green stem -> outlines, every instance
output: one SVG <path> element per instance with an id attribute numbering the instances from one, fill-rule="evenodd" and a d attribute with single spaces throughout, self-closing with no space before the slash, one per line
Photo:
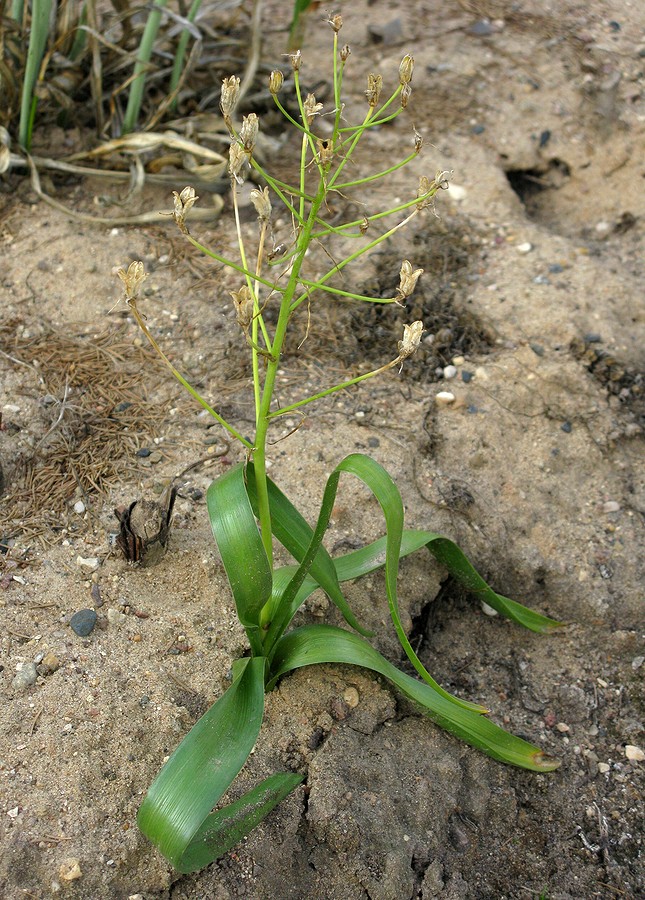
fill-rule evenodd
<path id="1" fill-rule="evenodd" d="M 407 157 L 387 169 L 363 178 L 349 182 L 338 184 L 334 184 L 333 178 L 330 187 L 334 186 L 336 190 L 342 190 L 347 188 L 366 184 L 382 178 L 394 172 L 408 164 L 417 157 L 418 153 L 414 151 Z"/>
<path id="2" fill-rule="evenodd" d="M 175 377 L 195 400 L 235 438 L 241 442 L 248 450 L 252 449 L 250 442 L 246 439 L 218 413 L 210 406 L 207 402 L 192 386 L 173 365 L 158 344 L 150 332 L 143 317 L 139 312 L 134 301 L 131 299 L 129 305 L 137 323 L 154 349 L 165 363 Z"/>
<path id="3" fill-rule="evenodd" d="M 272 419 L 286 414 L 317 400 L 321 399 L 343 389 L 350 387 L 368 379 L 378 375 L 392 368 L 402 361 L 398 356 L 397 358 L 382 366 L 377 369 L 351 379 L 315 394 L 309 397 L 269 413 L 269 418 Z"/>

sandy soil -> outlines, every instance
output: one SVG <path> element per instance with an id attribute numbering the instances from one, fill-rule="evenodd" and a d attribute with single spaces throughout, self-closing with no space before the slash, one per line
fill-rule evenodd
<path id="1" fill-rule="evenodd" d="M 353 272 L 352 284 L 367 293 L 392 289 L 403 256 L 427 270 L 407 311 L 316 307 L 309 339 L 297 350 L 307 322 L 298 323 L 279 392 L 284 400 L 391 358 L 403 322 L 420 317 L 433 337 L 405 370 L 318 406 L 302 427 L 274 447 L 271 474 L 312 520 L 326 476 L 347 451 L 368 451 L 389 469 L 403 493 L 409 525 L 438 530 L 457 540 L 496 589 L 570 624 L 559 636 L 539 637 L 486 614 L 423 555 L 403 563 L 400 585 L 407 625 L 424 663 L 446 688 L 489 705 L 493 718 L 563 760 L 557 773 L 537 776 L 497 764 L 433 727 L 379 680 L 351 667 L 308 668 L 286 679 L 268 699 L 266 723 L 242 782 L 285 767 L 306 772 L 306 782 L 234 851 L 199 875 L 178 877 L 137 831 L 135 816 L 143 794 L 165 758 L 228 684 L 231 662 L 246 649 L 205 512 L 204 490 L 239 455 L 147 353 L 127 309 L 117 306 L 116 268 L 140 258 L 151 273 L 144 311 L 155 336 L 201 391 L 243 429 L 252 427 L 247 364 L 228 295 L 236 281 L 187 250 L 169 222 L 133 229 L 82 224 L 41 203 L 16 176 L 2 185 L 0 316 L 2 519 L 2 665 L 0 721 L 0 893 L 3 898 L 313 898 L 379 900 L 490 898 L 633 898 L 643 895 L 643 532 L 644 314 L 642 298 L 644 63 L 643 12 L 636 3 L 456 3 L 360 3 L 347 8 L 344 37 L 353 48 L 350 104 L 359 105 L 368 70 L 392 80 L 403 52 L 417 59 L 409 119 L 427 140 L 414 172 L 398 174 L 390 190 L 397 196 L 423 172 L 454 169 L 454 187 L 424 219 Z M 201 460 L 182 477 L 168 553 L 149 569 L 129 566 L 114 548 L 115 508 L 142 496 L 158 497 L 170 479 Z M 377 504 L 348 481 L 337 504 L 327 547 L 359 546 L 382 533 Z M 348 589 L 351 601 L 386 656 L 401 659 L 387 616 L 382 579 L 378 574 Z M 103 185 L 66 179 L 45 185 L 61 203 L 87 212 L 122 213 Z M 401 131 L 383 128 L 357 163 L 367 171 L 400 151 Z M 203 242 L 231 249 L 234 239 L 226 197 L 222 219 L 193 229 Z M 268 52 L 281 53 L 286 12 L 275 2 L 266 6 Z M 82 639 L 68 626 L 73 612 L 90 608 L 99 615 L 93 632 Z M 170 208 L 164 192 L 148 188 L 125 211 Z M 46 464 L 60 467 L 45 485 L 64 484 L 61 508 L 42 501 Z M 323 598 L 313 597 L 302 619 L 336 621 Z M 328 33 L 313 21 L 304 56 L 317 54 Z M 104 490 L 79 487 L 87 470 Z M 72 132 L 51 137 L 72 147 L 80 137 Z M 434 399 L 443 389 L 456 397 L 447 407 Z M 446 382 L 441 373 L 456 358 L 456 377 Z M 68 880 L 69 860 L 78 860 L 81 876 Z M 358 706 L 346 704 L 348 687 L 358 691 Z M 82 470 L 62 472 L 67 454 Z"/>

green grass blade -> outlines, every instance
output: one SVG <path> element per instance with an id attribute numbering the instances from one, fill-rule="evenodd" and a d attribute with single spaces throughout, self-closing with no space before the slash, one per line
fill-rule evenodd
<path id="1" fill-rule="evenodd" d="M 185 27 L 180 34 L 172 70 L 170 82 L 170 93 L 175 92 L 179 83 L 184 63 L 188 42 L 191 36 L 190 31 Z M 201 6 L 202 0 L 194 0 L 186 16 L 188 22 L 193 23 L 198 13 Z M 172 104 L 173 110 L 176 106 L 176 97 Z"/>
<path id="2" fill-rule="evenodd" d="M 48 37 L 50 16 L 52 5 L 51 0 L 33 0 L 32 6 L 31 27 L 24 78 L 22 87 L 21 106 L 19 126 L 19 145 L 28 151 L 30 149 L 36 103 L 34 90 Z"/>
<path id="3" fill-rule="evenodd" d="M 207 506 L 212 528 L 231 587 L 240 621 L 244 625 L 255 653 L 260 650 L 258 628 L 261 611 L 271 595 L 272 577 L 270 566 L 259 534 L 255 517 L 247 494 L 244 465 L 240 463 L 214 481 L 207 491 Z"/>
<path id="4" fill-rule="evenodd" d="M 430 684 L 415 679 L 401 672 L 384 658 L 366 641 L 357 635 L 329 625 L 313 625 L 296 629 L 283 637 L 278 644 L 271 664 L 268 687 L 272 687 L 284 673 L 308 665 L 324 663 L 341 663 L 361 666 L 376 672 L 388 679 L 406 696 L 420 705 L 425 713 L 436 723 L 461 739 L 497 760 L 534 771 L 544 772 L 556 769 L 560 762 L 549 757 L 537 747 L 504 731 L 479 712 L 461 707 L 435 690 Z"/>
<path id="5" fill-rule="evenodd" d="M 155 0 L 151 9 L 150 9 L 142 37 L 133 71 L 133 79 L 129 89 L 128 100 L 121 133 L 125 134 L 134 131 L 137 125 L 145 88 L 146 74 L 148 70 L 153 48 L 161 21 L 161 10 L 167 5 L 167 0 Z"/>
<path id="6" fill-rule="evenodd" d="M 258 657 L 246 661 L 243 671 L 224 694 L 196 724 L 172 755 L 150 788 L 138 813 L 139 828 L 174 866 L 183 872 L 184 857 L 193 860 L 197 851 L 191 847 L 214 807 L 242 768 L 256 741 L 263 718 L 265 659 Z"/>

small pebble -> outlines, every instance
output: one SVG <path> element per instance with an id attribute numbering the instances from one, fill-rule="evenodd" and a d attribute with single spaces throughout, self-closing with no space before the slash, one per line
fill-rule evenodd
<path id="1" fill-rule="evenodd" d="M 560 425 L 561 429 L 564 433 L 571 433 L 572 429 L 572 425 L 569 421 L 565 421 L 561 426 Z"/>
<path id="2" fill-rule="evenodd" d="M 645 661 L 645 656 L 636 656 L 632 661 L 631 665 L 634 670 L 638 670 L 642 666 Z"/>
<path id="3" fill-rule="evenodd" d="M 436 394 L 435 401 L 438 407 L 445 407 L 451 405 L 455 400 L 455 396 L 453 393 L 445 391 L 441 391 Z"/>
<path id="4" fill-rule="evenodd" d="M 111 608 L 107 610 L 107 619 L 109 624 L 118 627 L 124 624 L 127 620 L 127 616 L 123 613 L 115 609 Z"/>
<path id="5" fill-rule="evenodd" d="M 70 882 L 82 877 L 82 873 L 79 859 L 70 857 L 64 860 L 61 864 L 59 871 L 59 876 L 62 881 Z"/>
<path id="6" fill-rule="evenodd" d="M 545 355 L 545 350 L 541 345 L 532 342 L 529 345 L 531 349 L 537 356 L 542 357 Z"/>
<path id="7" fill-rule="evenodd" d="M 23 663 L 12 681 L 12 688 L 17 691 L 24 691 L 36 682 L 37 676 L 37 671 L 36 664 L 32 662 Z"/>
<path id="8" fill-rule="evenodd" d="M 589 344 L 594 343 L 598 343 L 602 342 L 602 338 L 600 334 L 591 332 L 584 335 L 583 334 L 583 338 L 584 342 Z"/>
<path id="9" fill-rule="evenodd" d="M 485 130 L 485 126 L 479 124 L 472 127 L 471 132 L 472 134 L 477 135 L 483 134 Z"/>
<path id="10" fill-rule="evenodd" d="M 457 374 L 457 368 L 453 365 L 449 365 L 443 368 L 443 376 L 445 380 L 450 380 L 455 378 Z"/>
<path id="11" fill-rule="evenodd" d="M 551 137 L 551 131 L 547 129 L 542 131 L 540 135 L 539 142 L 539 148 L 541 149 L 545 147 L 548 143 Z"/>
<path id="12" fill-rule="evenodd" d="M 557 263 L 555 264 L 551 264 L 548 268 L 550 273 L 554 274 L 558 274 L 564 272 L 564 268 L 561 264 Z"/>
<path id="13" fill-rule="evenodd" d="M 358 690 L 354 687 L 349 687 L 344 691 L 343 698 L 349 708 L 355 708 L 359 703 L 360 698 Z"/>
<path id="14" fill-rule="evenodd" d="M 523 242 L 517 246 L 517 251 L 522 254 L 527 254 L 533 249 L 533 245 L 529 242 Z"/>
<path id="15" fill-rule="evenodd" d="M 148 448 L 144 447 L 137 450 L 135 455 L 140 458 L 146 458 L 150 456 L 152 451 Z"/>
<path id="16" fill-rule="evenodd" d="M 457 367 L 464 365 L 465 361 L 465 357 L 461 355 L 460 355 L 453 357 L 452 362 L 453 365 Z"/>
<path id="17" fill-rule="evenodd" d="M 44 676 L 51 675 L 60 668 L 60 661 L 56 655 L 51 651 L 49 651 L 44 655 L 37 668 L 39 674 Z"/>
<path id="18" fill-rule="evenodd" d="M 469 33 L 476 36 L 491 36 L 498 30 L 489 19 L 484 18 L 477 21 L 467 29 Z"/>
<path id="19" fill-rule="evenodd" d="M 598 770 L 601 774 L 605 774 L 609 772 L 611 768 L 609 764 L 600 762 L 602 763 L 598 763 Z"/>
<path id="20" fill-rule="evenodd" d="M 156 464 L 162 461 L 163 457 L 162 453 L 158 450 L 155 450 L 150 453 L 149 460 L 151 464 Z"/>
<path id="21" fill-rule="evenodd" d="M 628 760 L 641 762 L 645 760 L 645 753 L 640 747 L 633 745 L 625 745 L 625 754 Z"/>
<path id="22" fill-rule="evenodd" d="M 471 382 L 474 376 L 473 375 L 470 371 L 464 370 L 461 373 L 462 382 L 467 383 Z"/>
<path id="23" fill-rule="evenodd" d="M 81 609 L 72 615 L 70 622 L 71 629 L 80 637 L 85 637 L 89 635 L 95 627 L 97 620 L 97 613 L 92 609 Z"/>
<path id="24" fill-rule="evenodd" d="M 570 731 L 570 726 L 567 724 L 563 722 L 558 722 L 555 727 L 558 731 L 562 733 L 566 733 Z"/>
<path id="25" fill-rule="evenodd" d="M 100 564 L 100 560 L 96 557 L 85 558 L 78 556 L 76 562 L 78 566 L 92 570 L 97 570 Z"/>
<path id="26" fill-rule="evenodd" d="M 551 283 L 549 278 L 545 275 L 537 275 L 533 280 L 533 284 L 544 285 L 548 285 Z"/>
<path id="27" fill-rule="evenodd" d="M 74 512 L 80 515 L 84 513 L 86 509 L 84 502 L 80 500 L 73 505 Z"/>
<path id="28" fill-rule="evenodd" d="M 620 511 L 620 505 L 617 501 L 609 500 L 603 504 L 603 513 L 615 513 Z"/>
<path id="29" fill-rule="evenodd" d="M 496 610 L 485 602 L 481 600 L 481 606 L 482 612 L 486 615 L 490 617 L 495 617 L 499 615 L 498 611 Z"/>

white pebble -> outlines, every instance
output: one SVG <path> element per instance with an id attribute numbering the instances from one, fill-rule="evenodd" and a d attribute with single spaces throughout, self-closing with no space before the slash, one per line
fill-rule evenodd
<path id="1" fill-rule="evenodd" d="M 343 698 L 350 709 L 351 708 L 355 708 L 359 703 L 360 698 L 358 690 L 354 687 L 349 687 L 344 691 Z"/>
<path id="2" fill-rule="evenodd" d="M 78 556 L 76 562 L 78 566 L 92 570 L 97 570 L 100 564 L 100 560 L 96 557 L 85 558 Z"/>
<path id="3" fill-rule="evenodd" d="M 523 242 L 517 246 L 517 251 L 522 254 L 527 254 L 533 249 L 533 245 L 529 242 Z"/>
<path id="4" fill-rule="evenodd" d="M 481 606 L 482 612 L 486 615 L 490 617 L 494 617 L 498 616 L 498 611 L 485 602 L 481 600 Z"/>
<path id="5" fill-rule="evenodd" d="M 436 394 L 435 401 L 438 406 L 443 407 L 447 406 L 451 404 L 455 401 L 455 396 L 453 393 L 445 391 L 441 391 Z"/>
<path id="6" fill-rule="evenodd" d="M 20 411 L 20 407 L 14 404 L 6 404 L 3 406 L 3 410 L 9 413 L 16 413 Z"/>
<path id="7" fill-rule="evenodd" d="M 609 772 L 610 770 L 610 766 L 609 764 L 600 762 L 599 764 L 598 762 L 598 770 L 601 774 L 605 774 Z"/>
<path id="8" fill-rule="evenodd" d="M 443 376 L 445 380 L 450 380 L 455 378 L 457 374 L 457 368 L 453 365 L 449 365 L 444 367 L 443 372 Z"/>
<path id="9" fill-rule="evenodd" d="M 633 761 L 637 761 L 641 762 L 645 760 L 645 753 L 640 747 L 633 745 L 625 745 L 625 754 L 628 760 Z"/>
<path id="10" fill-rule="evenodd" d="M 80 515 L 84 513 L 86 509 L 84 502 L 80 500 L 73 505 L 74 512 Z"/>
<path id="11" fill-rule="evenodd" d="M 620 504 L 616 501 L 611 500 L 603 503 L 603 513 L 614 513 L 620 511 Z"/>
<path id="12" fill-rule="evenodd" d="M 645 661 L 645 656 L 636 656 L 632 661 L 631 665 L 634 670 L 638 670 L 642 666 Z"/>
<path id="13" fill-rule="evenodd" d="M 123 613 L 115 609 L 111 608 L 107 610 L 107 619 L 109 624 L 113 626 L 118 627 L 124 624 L 127 620 L 127 616 Z"/>
<path id="14" fill-rule="evenodd" d="M 465 361 L 465 357 L 460 355 L 459 356 L 455 356 L 452 360 L 452 364 L 457 367 L 464 365 Z"/>

